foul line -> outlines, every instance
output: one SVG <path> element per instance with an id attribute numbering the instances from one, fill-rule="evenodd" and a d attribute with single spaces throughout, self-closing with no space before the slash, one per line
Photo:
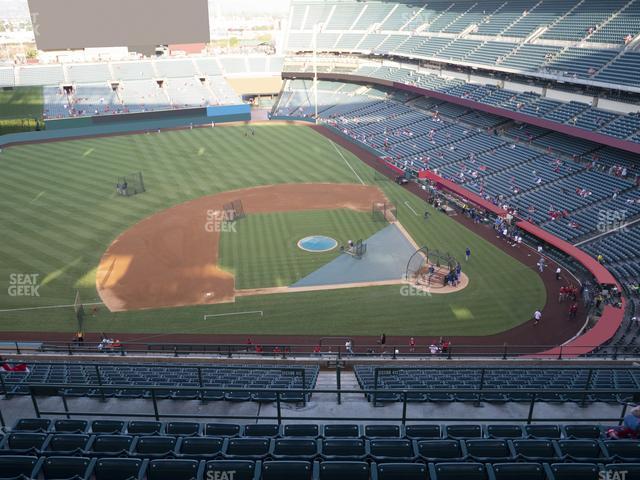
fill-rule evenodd
<path id="1" fill-rule="evenodd" d="M 408 202 L 409 201 L 405 201 L 404 203 L 414 214 L 414 215 L 418 216 L 418 214 L 414 209 Z"/>
<path id="2" fill-rule="evenodd" d="M 210 317 L 217 317 L 226 316 L 250 314 L 260 314 L 261 319 L 264 315 L 264 314 L 262 310 L 258 310 L 254 311 L 234 312 L 229 313 L 213 314 L 205 314 L 203 319 L 206 320 Z"/>
<path id="3" fill-rule="evenodd" d="M 12 312 L 17 311 L 26 311 L 33 310 L 48 309 L 63 308 L 74 307 L 76 304 L 70 304 L 66 305 L 60 305 L 48 306 L 32 307 L 24 308 L 6 309 L 0 310 L 0 313 Z M 83 305 L 103 305 L 103 302 L 96 302 L 94 303 L 80 303 Z"/>
<path id="4" fill-rule="evenodd" d="M 346 164 L 351 170 L 358 179 L 362 185 L 366 184 L 349 163 L 345 157 L 333 141 L 329 139 L 329 141 L 333 146 L 336 151 L 342 158 Z"/>

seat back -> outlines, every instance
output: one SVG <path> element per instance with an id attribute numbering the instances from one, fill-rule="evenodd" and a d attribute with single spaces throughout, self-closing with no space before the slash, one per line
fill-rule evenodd
<path id="1" fill-rule="evenodd" d="M 22 476 L 26 478 L 33 478 L 32 474 L 38 462 L 38 458 L 34 456 L 0 456 L 0 479 L 14 479 Z"/>
<path id="2" fill-rule="evenodd" d="M 310 462 L 300 461 L 271 461 L 262 463 L 262 473 L 261 480 L 281 480 L 285 479 L 290 480 L 311 480 L 313 471 L 312 465 Z"/>
<path id="3" fill-rule="evenodd" d="M 286 437 L 317 437 L 319 434 L 319 426 L 316 424 L 286 424 L 283 428 L 283 435 Z"/>
<path id="4" fill-rule="evenodd" d="M 246 460 L 215 460 L 206 462 L 203 478 L 207 479 L 224 478 L 224 474 L 228 475 L 229 472 L 234 472 L 233 477 L 234 480 L 254 480 L 257 474 L 255 462 Z"/>
<path id="5" fill-rule="evenodd" d="M 352 462 L 334 461 L 325 461 L 320 463 L 319 470 L 319 480 L 369 480 L 370 476 L 370 468 L 368 462 L 360 462 L 356 461 Z"/>
<path id="6" fill-rule="evenodd" d="M 198 478 L 198 472 L 199 462 L 195 460 L 177 459 L 162 459 L 151 461 L 148 470 L 148 480 L 190 480 Z"/>
<path id="7" fill-rule="evenodd" d="M 122 480 L 137 479 L 141 477 L 143 473 L 143 466 L 146 462 L 142 459 L 128 458 L 102 458 L 97 460 L 96 465 L 94 470 L 95 480 Z"/>

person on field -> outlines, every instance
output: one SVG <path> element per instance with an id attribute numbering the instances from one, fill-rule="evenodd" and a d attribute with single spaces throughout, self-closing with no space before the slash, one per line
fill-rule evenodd
<path id="1" fill-rule="evenodd" d="M 471 255 L 471 251 L 469 247 L 467 247 L 465 251 L 465 258 L 467 262 L 469 260 Z"/>
<path id="2" fill-rule="evenodd" d="M 570 307 L 569 316 L 570 319 L 573 320 L 576 318 L 578 309 L 578 305 L 575 301 Z"/>
<path id="3" fill-rule="evenodd" d="M 555 273 L 556 279 L 556 280 L 560 280 L 561 278 L 561 268 L 559 267 L 558 266 Z"/>
<path id="4" fill-rule="evenodd" d="M 537 325 L 541 319 L 542 317 L 542 313 L 538 310 L 537 309 L 534 313 L 533 317 L 534 319 L 534 325 Z"/>

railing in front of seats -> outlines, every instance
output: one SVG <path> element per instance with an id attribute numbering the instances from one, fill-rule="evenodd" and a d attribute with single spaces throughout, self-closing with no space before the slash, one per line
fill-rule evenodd
<path id="1" fill-rule="evenodd" d="M 385 390 L 364 389 L 360 390 L 322 389 L 249 389 L 229 388 L 224 390 L 230 392 L 270 392 L 276 394 L 276 415 L 216 415 L 203 414 L 200 408 L 189 414 L 161 413 L 159 406 L 158 390 L 166 390 L 168 387 L 151 385 L 147 386 L 113 385 L 98 387 L 98 389 L 121 389 L 147 391 L 151 413 L 140 413 L 138 408 L 133 412 L 122 410 L 128 402 L 118 402 L 117 414 L 109 411 L 114 405 L 109 402 L 105 410 L 77 411 L 70 409 L 67 395 L 61 394 L 63 410 L 46 410 L 42 408 L 37 393 L 39 388 L 59 389 L 61 392 L 72 385 L 66 384 L 44 384 L 32 383 L 27 386 L 36 417 L 53 416 L 69 418 L 76 417 L 122 417 L 164 419 L 204 419 L 267 420 L 275 420 L 279 424 L 285 421 L 300 420 L 307 421 L 398 422 L 403 425 L 409 422 L 467 422 L 472 419 L 478 422 L 516 422 L 530 424 L 534 422 L 547 422 L 559 423 L 585 421 L 594 423 L 621 424 L 629 405 L 622 402 L 619 417 L 592 417 L 580 420 L 573 415 L 569 417 L 539 417 L 534 415 L 536 405 L 545 402 L 539 398 L 540 389 L 500 389 L 501 393 L 508 394 L 513 393 L 530 394 L 531 398 L 528 402 L 527 414 L 521 417 L 475 418 L 467 411 L 464 416 L 454 417 L 444 417 L 436 413 L 426 416 L 422 410 L 420 416 L 412 416 L 408 414 L 408 407 L 411 402 L 409 395 L 414 393 L 461 394 L 474 394 L 481 395 L 490 391 L 489 389 L 425 389 Z M 373 397 L 381 393 L 396 393 L 402 406 L 401 416 L 383 416 L 378 415 L 373 417 L 333 416 L 312 416 L 308 410 L 304 410 L 302 416 L 284 415 L 282 395 L 286 393 L 300 393 L 305 400 L 312 394 L 316 398 L 322 395 L 361 394 Z M 631 396 L 638 391 L 634 389 L 564 389 L 560 390 L 546 390 L 545 394 L 556 392 L 570 395 L 609 394 L 627 395 Z M 209 389 L 198 387 L 184 387 L 179 389 L 201 394 Z M 0 422 L 5 426 L 3 417 L 0 411 Z M 134 406 L 139 407 L 140 403 L 136 402 Z M 100 406 L 102 401 L 95 404 Z"/>
<path id="2" fill-rule="evenodd" d="M 263 359 L 276 358 L 281 359 L 307 357 L 330 360 L 346 358 L 367 359 L 398 359 L 445 359 L 450 360 L 476 358 L 487 359 L 520 359 L 534 356 L 538 360 L 562 360 L 573 355 L 572 346 L 544 345 L 521 345 L 504 343 L 500 345 L 474 345 L 450 344 L 445 351 L 435 349 L 436 353 L 431 353 L 432 344 L 417 345 L 413 347 L 407 344 L 389 343 L 382 345 L 353 343 L 352 353 L 348 352 L 344 343 L 328 343 L 324 341 L 317 345 L 276 343 L 259 344 L 262 350 L 256 349 L 257 344 L 246 344 L 164 343 L 121 342 L 117 347 L 99 348 L 100 342 L 61 342 L 37 341 L 21 342 L 17 341 L 0 343 L 0 353 L 4 355 L 44 354 L 79 355 L 128 356 L 160 355 L 177 357 L 194 356 L 210 356 L 214 358 L 250 358 Z M 640 346 L 611 346 L 606 349 L 589 354 L 590 358 L 621 360 L 640 360 Z M 538 353 L 557 348 L 557 353 L 549 354 Z M 593 346 L 594 351 L 602 346 Z"/>

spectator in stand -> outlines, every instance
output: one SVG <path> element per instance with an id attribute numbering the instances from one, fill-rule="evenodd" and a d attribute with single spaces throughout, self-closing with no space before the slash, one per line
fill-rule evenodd
<path id="1" fill-rule="evenodd" d="M 640 406 L 635 406 L 624 418 L 622 426 L 614 427 L 606 431 L 607 438 L 612 439 L 620 439 L 624 438 L 629 439 L 637 439 L 640 432 Z"/>

